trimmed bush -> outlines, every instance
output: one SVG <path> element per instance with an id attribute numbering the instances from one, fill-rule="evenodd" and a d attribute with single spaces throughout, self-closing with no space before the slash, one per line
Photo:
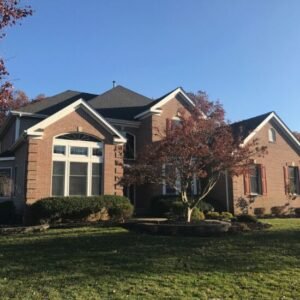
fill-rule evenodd
<path id="1" fill-rule="evenodd" d="M 133 208 L 129 201 L 126 197 L 110 195 L 102 195 L 104 196 L 86 197 L 51 197 L 42 199 L 29 206 L 34 222 L 41 223 L 52 223 L 72 221 L 80 221 L 87 218 L 93 214 L 103 214 L 109 215 L 110 218 L 117 221 L 121 221 L 132 216 Z"/>
<path id="2" fill-rule="evenodd" d="M 254 210 L 254 214 L 259 217 L 263 217 L 265 214 L 266 209 L 262 207 L 260 208 L 255 208 Z"/>
<path id="3" fill-rule="evenodd" d="M 0 224 L 12 224 L 14 220 L 15 216 L 15 208 L 14 204 L 11 200 L 9 201 L 1 202 L 0 205 Z"/>
<path id="4" fill-rule="evenodd" d="M 257 223 L 258 221 L 256 217 L 251 215 L 245 214 L 240 215 L 236 216 L 236 220 L 239 222 L 248 223 Z"/>
<path id="5" fill-rule="evenodd" d="M 191 220 L 194 221 L 201 221 L 205 219 L 205 216 L 203 212 L 201 211 L 200 210 L 200 209 L 196 207 L 197 208 L 194 208 L 191 216 Z"/>
<path id="6" fill-rule="evenodd" d="M 219 212 L 210 212 L 206 213 L 206 219 L 213 219 L 218 220 L 220 219 L 220 215 Z"/>
<path id="7" fill-rule="evenodd" d="M 184 218 L 186 210 L 186 209 L 179 196 L 157 196 L 151 199 L 151 201 L 150 214 L 155 217 L 168 217 L 180 219 L 180 218 Z M 213 210 L 213 206 L 210 204 L 203 201 L 201 201 L 197 208 L 201 211 L 207 212 L 208 211 Z"/>
<path id="8" fill-rule="evenodd" d="M 278 217 L 283 215 L 284 213 L 285 206 L 275 206 L 271 208 L 271 214 L 274 215 Z"/>
<path id="9" fill-rule="evenodd" d="M 229 212 L 221 212 L 220 215 L 220 219 L 226 221 L 230 221 L 233 217 L 233 215 Z"/>

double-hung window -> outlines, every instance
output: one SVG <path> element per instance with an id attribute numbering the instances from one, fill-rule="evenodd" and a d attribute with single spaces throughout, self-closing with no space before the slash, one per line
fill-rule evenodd
<path id="1" fill-rule="evenodd" d="M 54 139 L 53 146 L 53 151 L 52 158 L 53 162 L 52 169 L 52 196 L 89 196 L 102 194 L 103 147 L 103 143 L 94 139 L 90 140 L 87 137 L 83 140 L 77 140 L 73 133 L 72 138 L 67 138 L 65 139 L 61 137 Z"/>
<path id="2" fill-rule="evenodd" d="M 300 190 L 299 173 L 299 168 L 294 166 L 289 166 L 288 169 L 288 182 L 289 192 L 292 194 L 300 194 Z"/>

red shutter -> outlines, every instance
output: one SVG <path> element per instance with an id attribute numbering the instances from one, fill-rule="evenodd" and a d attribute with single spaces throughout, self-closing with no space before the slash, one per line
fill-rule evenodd
<path id="1" fill-rule="evenodd" d="M 248 169 L 244 171 L 244 193 L 245 195 L 249 195 L 250 193 L 250 176 L 249 169 Z"/>
<path id="2" fill-rule="evenodd" d="M 265 166 L 261 165 L 260 164 L 261 172 L 262 188 L 262 195 L 267 195 L 267 183 L 266 174 L 266 170 Z"/>
<path id="3" fill-rule="evenodd" d="M 167 118 L 166 121 L 166 134 L 168 134 L 168 133 L 171 129 L 172 124 L 171 119 Z"/>
<path id="4" fill-rule="evenodd" d="M 288 194 L 289 190 L 289 180 L 288 171 L 288 167 L 286 166 L 283 167 L 284 177 L 284 186 L 285 194 Z"/>

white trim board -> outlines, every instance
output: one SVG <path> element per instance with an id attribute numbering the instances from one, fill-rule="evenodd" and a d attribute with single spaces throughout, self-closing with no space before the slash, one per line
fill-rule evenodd
<path id="1" fill-rule="evenodd" d="M 47 118 L 36 124 L 30 128 L 25 131 L 27 135 L 39 136 L 43 136 L 43 130 L 48 126 L 79 108 L 82 108 L 89 114 L 99 123 L 105 126 L 111 134 L 115 135 L 114 142 L 119 143 L 126 143 L 126 139 L 111 125 L 97 112 L 92 108 L 82 99 L 78 99 L 78 100 L 65 107 Z"/>
<path id="2" fill-rule="evenodd" d="M 269 121 L 273 118 L 287 134 L 290 138 L 296 145 L 300 150 L 300 143 L 293 134 L 290 130 L 277 115 L 275 112 L 271 112 L 266 118 L 266 119 L 261 122 L 243 141 L 242 146 L 246 145 Z"/>
<path id="3" fill-rule="evenodd" d="M 183 90 L 183 89 L 179 87 L 171 93 L 152 106 L 147 110 L 139 114 L 134 117 L 136 119 L 138 119 L 146 115 L 154 113 L 156 114 L 160 114 L 161 112 L 161 107 L 169 101 L 173 99 L 177 94 L 181 94 L 183 98 L 187 104 L 192 106 L 193 107 L 195 106 L 194 102 L 193 102 Z"/>

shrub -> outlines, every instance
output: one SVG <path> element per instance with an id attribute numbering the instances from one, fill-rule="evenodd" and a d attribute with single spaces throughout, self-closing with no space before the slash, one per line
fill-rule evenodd
<path id="1" fill-rule="evenodd" d="M 159 217 L 163 217 L 180 218 L 184 218 L 185 213 L 186 209 L 179 196 L 157 196 L 153 198 L 152 197 L 151 203 L 150 212 L 152 216 Z M 201 211 L 205 211 L 204 212 L 208 211 L 213 210 L 213 206 L 210 204 L 203 201 L 201 201 L 197 208 Z"/>
<path id="2" fill-rule="evenodd" d="M 296 217 L 300 217 L 300 208 L 295 208 L 294 210 Z"/>
<path id="3" fill-rule="evenodd" d="M 220 218 L 220 214 L 217 212 L 210 212 L 206 213 L 206 219 L 215 219 L 219 220 Z"/>
<path id="4" fill-rule="evenodd" d="M 254 210 L 254 214 L 259 217 L 263 217 L 265 214 L 266 209 L 262 207 L 258 208 L 255 208 Z"/>
<path id="5" fill-rule="evenodd" d="M 129 201 L 126 197 L 109 195 L 103 195 L 105 196 L 85 197 L 53 197 L 41 199 L 30 206 L 30 210 L 34 222 L 43 223 L 53 223 L 63 221 L 65 222 L 69 220 L 78 221 L 88 217 L 92 214 L 103 212 L 108 212 L 110 218 L 117 220 L 123 220 L 131 216 L 133 209 Z"/>
<path id="6" fill-rule="evenodd" d="M 251 215 L 245 214 L 241 214 L 243 215 L 238 215 L 236 218 L 236 219 L 238 222 L 251 223 L 256 223 L 258 222 L 256 217 Z"/>
<path id="7" fill-rule="evenodd" d="M 272 215 L 279 216 L 283 215 L 284 213 L 285 206 L 275 206 L 271 208 L 271 211 Z"/>
<path id="8" fill-rule="evenodd" d="M 7 201 L 0 203 L 0 224 L 9 224 L 13 223 L 15 215 L 15 208 L 14 203 L 10 200 L 11 201 Z"/>
<path id="9" fill-rule="evenodd" d="M 227 221 L 230 221 L 233 217 L 233 215 L 229 212 L 221 212 L 220 215 L 220 219 Z"/>
<path id="10" fill-rule="evenodd" d="M 196 207 L 197 208 L 194 208 L 191 216 L 191 220 L 194 221 L 201 221 L 205 219 L 205 215 L 204 214 L 200 209 Z"/>

